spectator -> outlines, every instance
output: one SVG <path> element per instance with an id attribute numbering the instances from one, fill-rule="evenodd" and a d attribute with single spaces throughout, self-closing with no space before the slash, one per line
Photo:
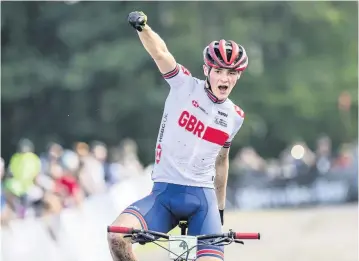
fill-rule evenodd
<path id="1" fill-rule="evenodd" d="M 86 143 L 78 142 L 75 147 L 78 154 L 80 158 L 80 162 L 79 177 L 80 183 L 84 191 L 87 196 L 105 192 L 106 188 L 105 175 L 103 164 L 91 154 L 89 150 L 89 146 Z M 100 157 L 105 156 L 98 153 Z"/>
<path id="2" fill-rule="evenodd" d="M 138 158 L 137 150 L 138 148 L 136 143 L 134 140 L 127 138 L 122 141 L 120 145 L 121 156 L 121 160 L 120 162 L 122 166 L 123 166 L 125 171 L 124 175 L 129 176 L 137 175 L 141 175 L 142 174 L 144 169 Z"/>
<path id="3" fill-rule="evenodd" d="M 281 165 L 279 160 L 275 159 L 270 159 L 267 161 L 266 168 L 266 172 L 269 177 L 273 179 L 275 179 L 281 176 L 282 172 L 282 170 Z"/>
<path id="4" fill-rule="evenodd" d="M 81 189 L 77 179 L 72 173 L 69 169 L 65 169 L 62 165 L 56 163 L 52 163 L 50 167 L 50 171 L 51 175 L 54 181 L 54 193 L 60 197 L 63 206 L 67 207 L 76 206 L 80 206 L 83 200 L 83 193 Z"/>
<path id="5" fill-rule="evenodd" d="M 76 174 L 78 171 L 80 167 L 80 159 L 77 153 L 74 152 L 70 150 L 65 150 L 61 158 L 61 164 L 63 167 L 67 169 L 71 172 L 75 174 L 75 176 L 77 176 Z"/>
<path id="6" fill-rule="evenodd" d="M 318 173 L 323 174 L 328 173 L 331 167 L 332 156 L 331 153 L 331 140 L 328 136 L 322 135 L 324 136 L 319 137 L 317 141 L 316 153 L 315 158 L 316 156 L 316 169 Z"/>
<path id="7" fill-rule="evenodd" d="M 80 162 L 80 166 L 78 172 L 78 179 L 83 190 L 84 190 L 85 196 L 89 196 L 94 194 L 103 193 L 106 187 L 104 169 L 100 161 L 96 159 L 92 153 L 90 153 L 90 149 L 88 144 L 83 142 L 76 142 L 75 145 L 75 150 L 79 158 Z"/>
<path id="8" fill-rule="evenodd" d="M 13 155 L 10 160 L 9 169 L 11 176 L 5 180 L 5 187 L 6 195 L 13 210 L 22 218 L 24 218 L 27 209 L 31 207 L 41 199 L 43 195 L 42 191 L 35 183 L 36 178 L 40 172 L 41 168 L 41 163 L 39 157 L 34 152 L 34 145 L 29 139 L 21 139 L 18 144 L 18 152 Z"/>
<path id="9" fill-rule="evenodd" d="M 75 152 L 79 155 L 80 159 L 87 156 L 89 153 L 89 148 L 88 144 L 87 144 L 83 142 L 78 142 L 76 143 L 75 144 Z"/>
<path id="10" fill-rule="evenodd" d="M 354 156 L 351 149 L 349 144 L 342 144 L 340 148 L 338 157 L 336 159 L 334 164 L 336 168 L 344 169 L 349 168 L 353 163 L 354 165 Z"/>
<path id="11" fill-rule="evenodd" d="M 110 174 L 111 176 L 110 171 L 109 164 L 107 160 L 108 152 L 106 145 L 103 143 L 98 141 L 94 141 L 91 146 L 91 152 L 93 156 L 102 166 L 104 174 L 104 178 L 106 183 L 111 183 L 110 178 L 111 180 Z"/>
<path id="12" fill-rule="evenodd" d="M 46 153 L 43 153 L 40 158 L 41 160 L 42 173 L 46 174 L 47 173 L 49 172 L 49 168 L 52 163 L 59 163 L 62 155 L 63 153 L 63 149 L 61 145 L 55 142 L 52 142 L 48 144 Z"/>
<path id="13" fill-rule="evenodd" d="M 237 154 L 235 160 L 234 158 L 234 163 L 236 167 L 240 170 L 247 172 L 253 171 L 258 172 L 264 172 L 265 167 L 265 163 L 264 159 L 260 157 L 254 149 L 255 148 L 249 147 L 245 147 L 238 153 Z"/>
<path id="14" fill-rule="evenodd" d="M 6 195 L 4 189 L 5 171 L 5 164 L 3 158 L 0 158 L 0 162 L 1 180 L 1 225 L 7 225 L 10 220 L 13 216 L 13 213 L 10 208 L 7 202 Z"/>
<path id="15" fill-rule="evenodd" d="M 111 149 L 110 157 L 109 170 L 107 179 L 107 183 L 110 187 L 111 186 L 121 181 L 121 180 L 123 173 L 125 173 L 124 167 L 121 163 L 121 152 L 119 148 L 117 147 L 115 147 Z"/>

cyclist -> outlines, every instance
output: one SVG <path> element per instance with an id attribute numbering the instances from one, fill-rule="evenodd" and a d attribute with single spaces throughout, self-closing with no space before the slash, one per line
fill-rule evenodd
<path id="1" fill-rule="evenodd" d="M 176 226 L 181 219 L 188 219 L 188 235 L 193 235 L 221 233 L 221 223 L 223 226 L 223 212 L 225 207 L 226 189 L 228 173 L 228 155 L 231 142 L 241 127 L 244 119 L 244 112 L 228 98 L 237 81 L 248 64 L 248 59 L 245 49 L 233 41 L 220 40 L 211 42 L 203 51 L 205 81 L 192 77 L 190 72 L 183 66 L 177 63 L 158 34 L 153 31 L 147 23 L 147 16 L 142 12 L 131 12 L 128 17 L 129 24 L 136 29 L 143 46 L 154 60 L 160 72 L 169 85 L 170 89 L 165 105 L 156 145 L 155 160 L 152 176 L 154 183 L 151 194 L 132 204 L 122 212 L 112 225 L 146 229 L 167 233 Z M 108 233 L 108 241 L 114 261 L 131 261 L 136 260 L 131 250 L 131 242 L 126 240 L 119 234 Z M 217 246 L 199 246 L 197 250 L 197 260 L 204 261 L 216 261 L 224 259 L 223 247 Z"/>

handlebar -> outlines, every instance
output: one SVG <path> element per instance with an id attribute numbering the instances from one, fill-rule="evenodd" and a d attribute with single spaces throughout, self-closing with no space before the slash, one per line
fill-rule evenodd
<path id="1" fill-rule="evenodd" d="M 227 237 L 235 239 L 251 240 L 252 239 L 256 240 L 260 240 L 260 233 L 252 233 L 232 232 L 231 229 L 229 233 L 218 234 L 204 235 L 198 236 L 196 237 L 200 240 L 218 238 L 223 237 Z M 107 232 L 115 233 L 128 234 L 146 233 L 150 234 L 167 239 L 170 237 L 166 234 L 154 231 L 147 230 L 135 229 L 127 227 L 109 226 L 107 228 Z"/>
<path id="2" fill-rule="evenodd" d="M 110 226 L 107 227 L 107 232 L 115 233 L 128 234 L 132 234 L 134 229 L 126 227 Z"/>
<path id="3" fill-rule="evenodd" d="M 127 227 L 109 226 L 107 228 L 107 232 L 115 233 L 128 234 L 136 234 L 140 233 L 144 234 L 145 233 L 150 234 L 155 236 L 160 237 L 167 239 L 169 239 L 169 235 L 162 233 L 154 231 L 148 230 L 136 229 Z"/>
<path id="4" fill-rule="evenodd" d="M 251 239 L 260 240 L 260 233 L 247 233 L 235 232 L 234 235 L 234 239 Z"/>

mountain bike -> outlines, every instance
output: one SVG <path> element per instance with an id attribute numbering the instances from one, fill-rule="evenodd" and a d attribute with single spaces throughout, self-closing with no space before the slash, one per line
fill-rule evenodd
<path id="1" fill-rule="evenodd" d="M 108 232 L 125 234 L 123 238 L 131 238 L 132 243 L 138 243 L 143 245 L 151 242 L 168 251 L 170 259 L 176 261 L 183 261 L 196 260 L 197 256 L 197 246 L 203 245 L 224 246 L 233 243 L 245 244 L 242 240 L 260 240 L 260 233 L 247 233 L 235 232 L 230 229 L 227 233 L 192 236 L 187 235 L 186 231 L 188 227 L 187 220 L 181 220 L 178 225 L 181 230 L 181 235 L 168 235 L 164 233 L 149 230 L 139 229 L 135 229 L 127 227 L 110 226 L 106 227 Z M 168 242 L 168 248 L 160 245 L 156 242 Z"/>

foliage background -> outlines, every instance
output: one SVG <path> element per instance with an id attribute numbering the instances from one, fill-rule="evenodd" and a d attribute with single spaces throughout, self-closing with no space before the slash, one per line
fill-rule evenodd
<path id="1" fill-rule="evenodd" d="M 57 140 L 68 147 L 78 140 L 89 141 L 95 139 L 102 140 L 108 144 L 117 144 L 125 137 L 132 137 L 138 142 L 141 160 L 145 163 L 153 162 L 155 143 L 168 87 L 151 59 L 142 46 L 136 34 L 127 23 L 128 12 L 142 9 L 148 16 L 150 26 L 161 35 L 178 62 L 186 66 L 195 77 L 202 78 L 202 49 L 214 39 L 232 39 L 243 45 L 249 54 L 249 67 L 239 82 L 230 98 L 246 112 L 246 119 L 242 129 L 233 143 L 232 151 L 237 151 L 241 146 L 251 145 L 264 157 L 274 157 L 291 142 L 300 139 L 312 146 L 319 134 L 326 133 L 332 138 L 334 147 L 343 142 L 352 140 L 357 136 L 358 116 L 357 94 L 358 72 L 358 2 L 86 2 L 71 3 L 59 2 L 26 2 L 1 2 L 1 95 L 2 157 L 7 159 L 16 148 L 17 141 L 22 137 L 33 139 L 37 150 L 42 151 L 49 140 Z M 338 110 L 338 97 L 345 91 L 349 93 L 352 101 L 349 110 Z"/>

